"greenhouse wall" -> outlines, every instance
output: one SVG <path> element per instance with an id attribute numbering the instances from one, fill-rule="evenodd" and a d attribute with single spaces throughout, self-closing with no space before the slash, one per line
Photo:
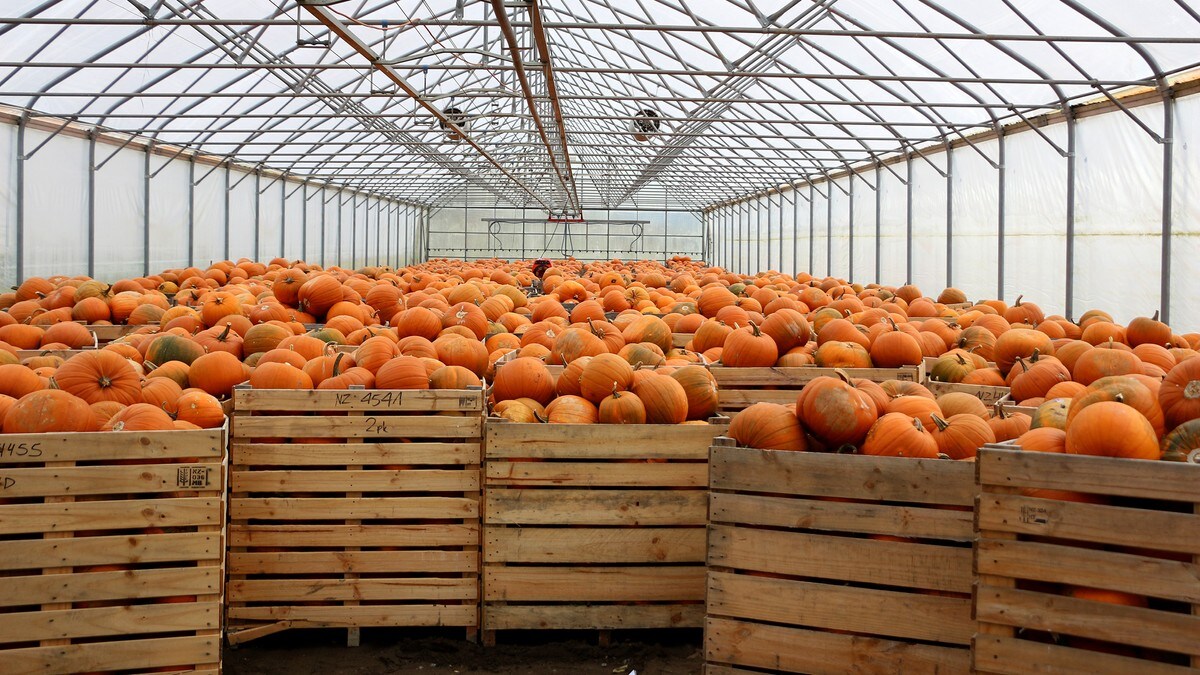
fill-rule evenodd
<path id="1" fill-rule="evenodd" d="M 1169 307 L 1161 308 L 1174 324 L 1200 327 L 1200 299 L 1190 288 L 1185 271 L 1200 251 L 1200 155 L 1190 150 L 1200 139 L 1200 95 L 1174 100 L 1170 261 L 1171 273 L 1163 270 L 1163 228 L 1164 146 L 1121 110 L 1083 117 L 1075 122 L 1075 187 L 1073 232 L 1068 236 L 1068 162 L 1058 150 L 1068 148 L 1068 124 L 1056 123 L 1033 132 L 1011 133 L 954 147 L 946 153 L 935 147 L 884 168 L 856 169 L 856 174 L 781 189 L 746 201 L 723 204 L 704 212 L 705 231 L 717 241 L 712 262 L 745 274 L 771 269 L 792 274 L 800 272 L 849 278 L 850 282 L 896 284 L 911 282 L 933 296 L 947 285 L 963 289 L 971 299 L 999 298 L 1012 302 L 1019 293 L 1048 312 L 1077 316 L 1091 308 L 1103 308 L 1121 323 L 1162 307 L 1161 283 L 1165 273 L 1170 279 Z M 1163 129 L 1164 107 L 1159 103 L 1131 108 L 1129 112 L 1151 129 Z M 1000 165 L 1004 166 L 1004 196 L 1000 197 Z M 1073 263 L 1068 270 L 1068 242 L 1073 248 Z"/>
<path id="2" fill-rule="evenodd" d="M 153 147 L 126 137 L 90 136 L 78 127 L 62 132 L 29 125 L 22 132 L 19 125 L 0 121 L 0 284 L 6 287 L 30 276 L 87 274 L 106 281 L 191 265 L 206 266 L 216 260 L 246 258 L 265 260 L 278 257 L 353 268 L 370 265 L 405 265 L 421 258 L 417 239 L 427 211 L 424 207 L 330 185 L 302 182 L 271 171 L 228 163 L 219 158 L 180 153 L 177 148 Z"/>

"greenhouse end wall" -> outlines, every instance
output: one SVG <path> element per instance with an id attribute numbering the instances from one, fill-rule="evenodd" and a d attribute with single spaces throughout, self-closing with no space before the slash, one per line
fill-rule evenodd
<path id="1" fill-rule="evenodd" d="M 354 268 L 370 265 L 405 265 L 420 261 L 420 238 L 429 212 L 425 207 L 329 185 L 303 182 L 272 171 L 223 162 L 223 158 L 194 156 L 169 147 L 148 147 L 142 138 L 126 144 L 127 136 L 89 135 L 79 127 L 56 132 L 61 120 L 47 128 L 31 123 L 23 130 L 9 119 L 0 120 L 0 282 L 5 287 L 31 276 L 87 274 L 106 281 L 191 265 L 206 266 L 216 260 L 246 258 L 265 260 L 277 257 Z"/>
<path id="2" fill-rule="evenodd" d="M 705 211 L 705 229 L 716 242 L 713 261 L 748 275 L 766 269 L 837 276 L 861 283 L 915 284 L 932 296 L 946 286 L 959 287 L 972 299 L 1000 298 L 1012 302 L 1020 294 L 1049 312 L 1077 316 L 1094 307 L 1110 312 L 1119 323 L 1163 308 L 1173 324 L 1190 331 L 1200 329 L 1200 298 L 1190 282 L 1200 250 L 1200 155 L 1192 147 L 1200 141 L 1200 95 L 1175 98 L 1172 146 L 1170 273 L 1163 271 L 1163 226 L 1164 146 L 1119 110 L 1080 118 L 1075 123 L 1075 188 L 1073 234 L 1068 238 L 1067 161 L 1058 151 L 1068 148 L 1068 124 L 1060 123 L 1040 128 L 1041 133 L 1023 132 L 957 146 L 947 152 L 928 152 L 882 168 L 868 168 L 832 181 L 822 180 Z M 1129 112 L 1161 135 L 1165 120 L 1163 103 L 1134 107 Z M 1162 307 L 1161 279 L 1169 278 L 1169 307 Z M 786 224 L 782 230 L 759 227 L 769 219 Z M 1066 265 L 1069 241 L 1075 257 L 1071 269 Z M 1004 200 L 1000 200 L 1000 165 L 1004 172 Z"/>

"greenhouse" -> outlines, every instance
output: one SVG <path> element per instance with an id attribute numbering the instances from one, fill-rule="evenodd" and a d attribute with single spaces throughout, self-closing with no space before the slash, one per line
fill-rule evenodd
<path id="1" fill-rule="evenodd" d="M 0 242 L 0 525 L 0 572 L 19 581 L 0 607 L 0 650 L 14 673 L 297 672 L 319 672 L 840 673 L 1200 673 L 1200 337 L 1200 293 L 1189 283 L 1200 245 L 1200 11 L 1194 0 L 9 0 L 0 7 Z"/>

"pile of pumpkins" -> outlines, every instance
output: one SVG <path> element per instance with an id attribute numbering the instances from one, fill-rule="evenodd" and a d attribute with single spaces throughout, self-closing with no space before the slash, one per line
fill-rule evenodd
<path id="1" fill-rule="evenodd" d="M 1046 316 L 1034 303 L 985 301 L 971 305 L 958 289 L 944 289 L 935 300 L 916 287 L 849 284 L 839 279 L 773 273 L 738 275 L 679 256 L 664 264 L 654 261 L 557 261 L 542 277 L 543 296 L 528 297 L 524 288 L 534 282 L 531 262 L 434 260 L 406 268 L 325 269 L 299 261 L 220 261 L 206 268 L 183 268 L 107 285 L 82 277 L 33 278 L 0 298 L 0 364 L 27 366 L 43 389 L 61 386 L 51 369 L 62 367 L 51 355 L 20 359 L 17 350 L 77 349 L 95 344 L 95 337 L 75 324 L 127 323 L 139 328 L 97 351 L 115 352 L 142 382 L 163 378 L 222 400 L 242 381 L 256 388 L 456 388 L 494 383 L 492 401 L 497 414 L 524 421 L 604 420 L 626 422 L 652 422 L 701 421 L 713 412 L 716 386 L 704 367 L 817 366 L 844 368 L 913 366 L 926 357 L 941 357 L 932 370 L 935 378 L 950 382 L 1013 386 L 1014 397 L 1029 405 L 1075 395 L 1103 376 L 1161 377 L 1194 354 L 1200 334 L 1179 335 L 1150 317 L 1119 326 L 1105 313 L 1091 310 L 1076 324 L 1060 316 Z M 672 333 L 692 334 L 685 348 L 675 348 Z M 15 399 L 31 392 L 0 386 L 0 392 Z M 565 366 L 558 378 L 535 366 Z M 876 416 L 886 415 L 886 402 L 876 398 Z M 1070 376 L 1042 387 L 1055 372 Z M 931 435 L 939 424 L 931 418 L 924 430 Z M 851 442 L 808 436 L 825 444 Z M 942 410 L 944 422 L 959 412 Z"/>

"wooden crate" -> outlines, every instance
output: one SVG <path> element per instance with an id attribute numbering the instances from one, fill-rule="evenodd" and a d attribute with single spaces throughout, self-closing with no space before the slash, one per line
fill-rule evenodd
<path id="1" fill-rule="evenodd" d="M 979 493 L 975 563 L 978 579 L 976 610 L 980 628 L 974 644 L 975 669 L 982 673 L 1133 673 L 1149 675 L 1200 673 L 1200 467 L 1189 464 L 1013 451 L 1009 446 L 989 446 L 980 452 L 977 462 Z M 1148 607 L 1128 606 L 1073 597 L 1062 592 L 1069 585 L 1121 592 L 1148 598 Z M 1068 490 L 1101 498 L 1102 504 L 1032 497 L 1029 490 Z"/>
<path id="2" fill-rule="evenodd" d="M 221 618 L 226 429 L 196 431 L 112 432 L 12 435 L 0 436 L 0 576 L 6 577 L 0 604 L 0 671 L 10 675 L 155 670 L 219 673 L 221 668 Z"/>
<path id="3" fill-rule="evenodd" d="M 359 627 L 455 626 L 474 636 L 478 625 L 480 460 L 483 400 L 482 390 L 398 391 L 276 391 L 239 388 L 234 391 L 235 413 L 231 454 L 228 638 L 234 644 L 289 628 L 346 627 L 350 644 L 357 644 Z"/>
<path id="4" fill-rule="evenodd" d="M 904 366 L 897 368 L 836 369 L 811 366 L 797 367 L 774 367 L 734 368 L 714 365 L 709 369 L 717 380 L 719 399 L 719 410 L 724 413 L 735 412 L 759 402 L 794 404 L 800 391 L 807 383 L 820 376 L 836 376 L 836 370 L 843 370 L 850 378 L 862 378 L 877 382 L 897 380 L 921 383 L 925 380 L 925 368 L 923 363 L 915 366 Z"/>
<path id="5" fill-rule="evenodd" d="M 707 491 L 707 447 L 727 426 L 725 418 L 711 425 L 570 425 L 516 424 L 490 417 L 486 422 L 484 535 L 483 624 L 485 642 L 494 641 L 495 631 L 510 629 L 596 629 L 698 627 L 703 624 L 704 552 Z"/>
<path id="6" fill-rule="evenodd" d="M 710 514 L 705 652 L 708 673 L 758 672 L 815 673 L 967 673 L 970 665 L 969 646 L 974 630 L 971 616 L 973 464 L 964 462 L 762 450 L 736 447 L 731 439 L 716 439 L 710 459 Z"/>

